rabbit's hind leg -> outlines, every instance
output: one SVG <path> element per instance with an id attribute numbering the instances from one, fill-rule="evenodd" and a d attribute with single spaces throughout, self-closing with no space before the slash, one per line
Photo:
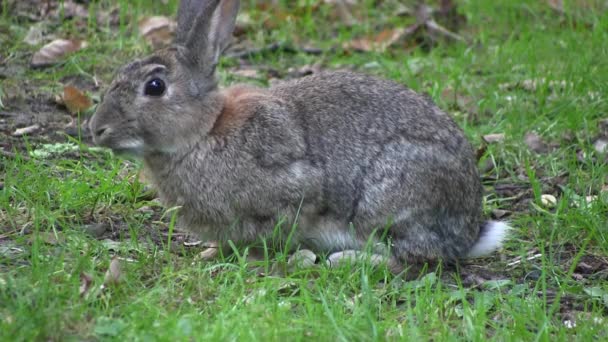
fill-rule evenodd
<path id="1" fill-rule="evenodd" d="M 359 251 L 355 250 L 345 250 L 330 254 L 327 259 L 326 264 L 331 268 L 335 268 L 344 265 L 356 265 L 367 261 L 372 267 L 378 267 L 386 264 L 390 271 L 395 274 L 402 272 L 404 268 L 401 262 L 399 262 L 393 255 L 384 255 L 372 252 Z"/>

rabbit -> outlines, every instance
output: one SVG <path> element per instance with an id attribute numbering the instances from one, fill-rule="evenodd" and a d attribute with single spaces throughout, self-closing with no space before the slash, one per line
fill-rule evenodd
<path id="1" fill-rule="evenodd" d="M 238 0 L 182 0 L 179 6 L 174 44 L 147 57 L 133 61 L 120 69 L 88 124 L 95 144 L 142 158 L 148 176 L 166 206 L 179 206 L 179 225 L 205 239 L 243 246 L 272 238 L 278 226 L 290 238 L 291 245 L 332 256 L 350 255 L 371 245 L 373 254 L 385 255 L 396 269 L 411 264 L 483 256 L 500 248 L 509 230 L 508 223 L 482 220 L 483 190 L 471 145 L 455 122 L 429 99 L 398 83 L 364 74 L 346 71 L 322 72 L 266 88 L 237 84 L 221 90 L 215 75 L 219 58 L 231 39 L 239 6 Z"/>

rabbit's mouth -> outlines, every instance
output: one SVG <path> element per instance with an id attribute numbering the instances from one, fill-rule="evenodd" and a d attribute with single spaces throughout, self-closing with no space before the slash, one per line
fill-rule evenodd
<path id="1" fill-rule="evenodd" d="M 144 142 L 141 138 L 135 137 L 125 137 L 122 139 L 118 139 L 113 128 L 109 126 L 102 126 L 100 127 L 90 127 L 92 134 L 94 144 L 100 146 L 108 148 L 118 154 L 125 154 L 138 156 L 143 154 L 144 150 Z"/>

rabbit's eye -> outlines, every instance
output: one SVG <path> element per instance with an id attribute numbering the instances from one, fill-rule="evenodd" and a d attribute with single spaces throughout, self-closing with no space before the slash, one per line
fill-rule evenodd
<path id="1" fill-rule="evenodd" d="M 165 83 L 160 79 L 156 78 L 151 80 L 146 83 L 144 91 L 145 95 L 152 96 L 160 96 L 164 94 L 166 88 L 165 87 Z"/>

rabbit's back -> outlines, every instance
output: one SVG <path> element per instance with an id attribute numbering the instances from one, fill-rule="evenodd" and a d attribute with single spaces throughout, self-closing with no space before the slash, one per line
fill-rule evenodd
<path id="1" fill-rule="evenodd" d="M 298 124 L 304 136 L 305 158 L 312 166 L 322 170 L 321 189 L 315 206 L 318 212 L 352 225 L 362 237 L 369 235 L 371 229 L 382 227 L 393 222 L 388 234 L 396 241 L 410 242 L 404 249 L 420 249 L 417 254 L 426 256 L 439 254 L 455 258 L 464 255 L 477 238 L 481 219 L 481 203 L 482 189 L 471 147 L 458 126 L 430 100 L 394 82 L 348 72 L 332 72 L 319 74 L 283 84 L 271 89 L 276 96 L 285 99 L 293 120 Z M 438 254 L 438 245 L 444 251 Z"/>

